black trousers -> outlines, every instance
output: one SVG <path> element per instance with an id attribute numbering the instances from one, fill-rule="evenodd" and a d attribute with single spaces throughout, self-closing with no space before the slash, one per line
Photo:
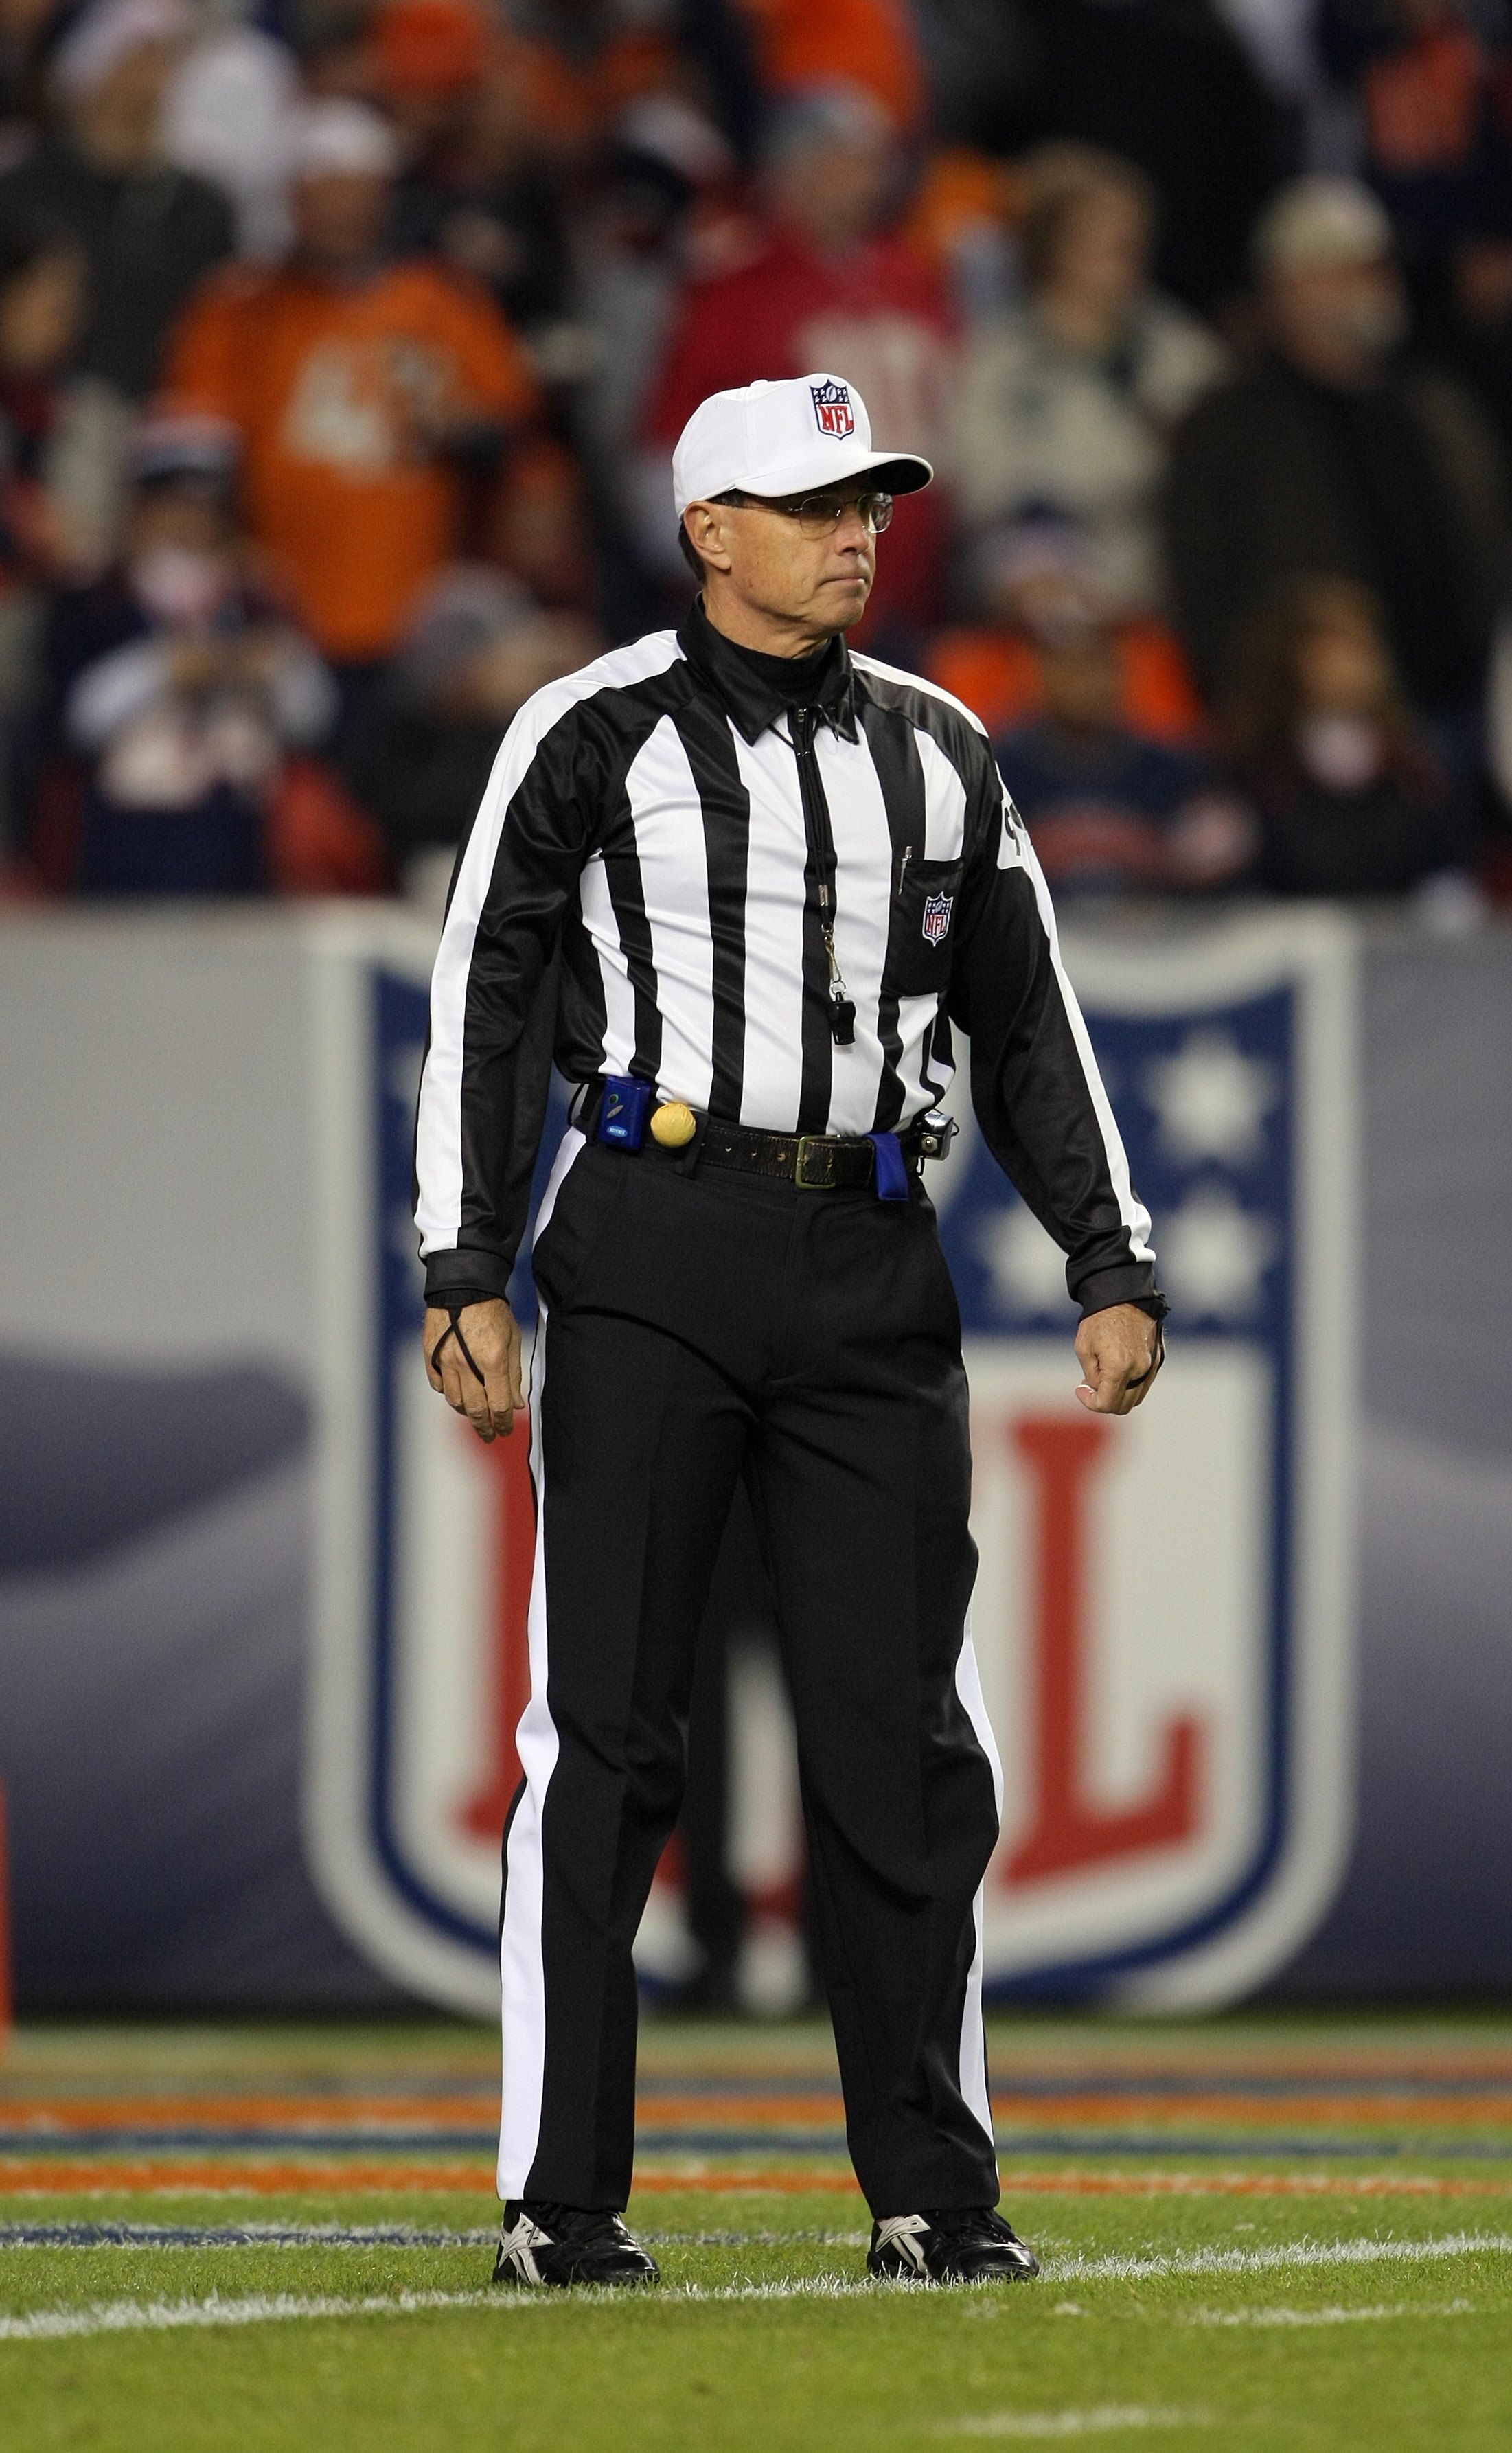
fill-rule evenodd
<path id="1" fill-rule="evenodd" d="M 748 1920 L 747 1904 L 730 1869 L 732 1749 L 730 1742 L 730 1686 L 736 1653 L 754 1645 L 774 1652 L 777 1643 L 775 1617 L 760 1543 L 744 1483 L 737 1487 L 713 1572 L 710 1595 L 698 1634 L 687 1718 L 687 1768 L 678 1825 L 688 1934 L 699 1954 L 699 1965 L 678 1998 L 685 2007 L 734 2008 L 740 1953 Z"/>
<path id="2" fill-rule="evenodd" d="M 647 1149 L 635 1157 L 567 1135 L 534 1248 L 542 1312 L 530 1402 L 540 1529 L 530 1617 L 532 1693 L 518 1736 L 524 1777 L 505 1835 L 503 2106 L 499 2194 L 620 2209 L 631 2186 L 637 1991 L 630 1951 L 658 1859 L 679 1811 L 695 1642 L 736 1481 L 745 1475 L 769 1566 L 793 1703 L 823 1980 L 835 2028 L 851 2156 L 875 2214 L 997 2202 L 982 2028 L 978 1896 L 998 1827 L 998 1773 L 966 1630 L 976 1555 L 968 1531 L 969 1463 L 959 1317 L 927 1198 L 883 1204 L 870 1193 L 812 1193 Z"/>

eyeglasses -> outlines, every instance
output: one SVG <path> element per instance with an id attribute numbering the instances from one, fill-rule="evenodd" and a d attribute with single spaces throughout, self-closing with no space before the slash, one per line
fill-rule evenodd
<path id="1" fill-rule="evenodd" d="M 881 534 L 891 525 L 894 509 L 894 498 L 885 492 L 864 492 L 854 496 L 820 492 L 798 500 L 775 501 L 740 492 L 726 498 L 741 508 L 759 508 L 797 520 L 801 533 L 809 541 L 820 541 L 832 533 L 848 511 L 856 511 L 868 533 Z"/>

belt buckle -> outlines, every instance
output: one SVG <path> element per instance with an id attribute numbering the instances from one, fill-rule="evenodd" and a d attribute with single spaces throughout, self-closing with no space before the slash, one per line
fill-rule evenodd
<path id="1" fill-rule="evenodd" d="M 826 1136 L 802 1135 L 798 1140 L 795 1168 L 795 1182 L 798 1188 L 823 1190 L 834 1189 L 834 1155 L 837 1144 Z"/>

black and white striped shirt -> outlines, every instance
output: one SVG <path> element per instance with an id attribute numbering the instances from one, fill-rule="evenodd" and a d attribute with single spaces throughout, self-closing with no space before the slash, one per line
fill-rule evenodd
<path id="1" fill-rule="evenodd" d="M 629 1074 L 713 1117 L 772 1131 L 849 1134 L 896 1129 L 940 1100 L 952 1081 L 951 1020 L 970 1035 L 973 1103 L 989 1147 L 1068 1257 L 1068 1284 L 1084 1309 L 1156 1299 L 1148 1217 L 1131 1191 L 1124 1150 L 1060 956 L 1046 887 L 977 719 L 945 692 L 835 644 L 817 708 L 793 707 L 768 678 L 771 660 L 750 656 L 713 629 L 697 605 L 677 632 L 654 633 L 537 692 L 512 722 L 457 867 L 436 965 L 417 1129 L 417 1216 L 430 1301 L 504 1293 L 524 1226 L 553 1059 L 569 1082 Z"/>

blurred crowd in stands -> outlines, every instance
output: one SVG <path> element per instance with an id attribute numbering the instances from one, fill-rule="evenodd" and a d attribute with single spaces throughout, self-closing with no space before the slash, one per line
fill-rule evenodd
<path id="1" fill-rule="evenodd" d="M 881 441 L 932 457 L 940 483 L 898 507 L 858 645 L 955 691 L 985 722 L 1060 895 L 1411 895 L 1434 926 L 1467 927 L 1512 887 L 1512 0 L 0 0 L 0 896 L 438 891 L 510 716 L 533 689 L 611 644 L 678 619 L 690 588 L 671 510 L 670 445 L 713 389 L 822 369 L 857 386 Z"/>

